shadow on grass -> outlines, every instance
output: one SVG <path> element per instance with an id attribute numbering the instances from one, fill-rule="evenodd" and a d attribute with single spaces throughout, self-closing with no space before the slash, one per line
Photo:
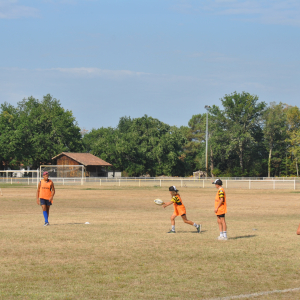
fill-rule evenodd
<path id="1" fill-rule="evenodd" d="M 231 237 L 227 239 L 233 240 L 245 238 L 252 238 L 258 236 L 256 235 L 243 235 L 245 236 L 241 236 Z"/>
<path id="2" fill-rule="evenodd" d="M 91 224 L 79 223 L 68 223 L 54 224 L 51 223 L 50 227 L 51 226 L 55 226 L 70 225 L 89 225 Z"/>
<path id="3" fill-rule="evenodd" d="M 197 231 L 177 231 L 177 233 L 190 233 L 199 234 Z M 201 230 L 200 234 L 204 233 L 208 230 Z"/>

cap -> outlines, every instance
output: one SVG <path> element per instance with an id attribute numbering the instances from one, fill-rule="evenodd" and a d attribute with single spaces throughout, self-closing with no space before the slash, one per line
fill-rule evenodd
<path id="1" fill-rule="evenodd" d="M 180 190 L 177 190 L 175 186 L 170 186 L 169 189 L 169 191 L 175 191 L 176 192 Z"/>
<path id="2" fill-rule="evenodd" d="M 48 175 L 50 174 L 46 171 L 44 172 L 43 173 L 43 177 L 44 175 Z"/>
<path id="3" fill-rule="evenodd" d="M 222 185 L 222 181 L 220 179 L 216 179 L 213 183 L 212 181 L 212 184 L 216 184 L 221 186 Z"/>

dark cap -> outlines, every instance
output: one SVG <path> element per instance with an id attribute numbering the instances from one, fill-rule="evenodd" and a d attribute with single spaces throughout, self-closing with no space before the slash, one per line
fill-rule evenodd
<path id="1" fill-rule="evenodd" d="M 212 184 L 216 184 L 221 186 L 222 185 L 222 181 L 220 179 L 216 179 L 213 183 L 212 181 Z"/>
<path id="2" fill-rule="evenodd" d="M 180 190 L 177 190 L 175 186 L 170 186 L 169 189 L 169 191 L 175 191 L 176 192 Z"/>

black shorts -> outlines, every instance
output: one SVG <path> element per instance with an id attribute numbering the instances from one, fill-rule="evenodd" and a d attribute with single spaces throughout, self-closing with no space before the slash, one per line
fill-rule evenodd
<path id="1" fill-rule="evenodd" d="M 217 215 L 217 217 L 221 218 L 225 218 L 225 214 L 220 214 L 222 215 Z"/>
<path id="2" fill-rule="evenodd" d="M 49 206 L 53 204 L 48 200 L 40 198 L 40 205 L 45 205 Z"/>

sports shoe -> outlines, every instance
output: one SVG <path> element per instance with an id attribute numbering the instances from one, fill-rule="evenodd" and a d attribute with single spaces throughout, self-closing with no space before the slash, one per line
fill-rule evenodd
<path id="1" fill-rule="evenodd" d="M 173 230 L 171 230 L 167 233 L 177 233 Z"/>
<path id="2" fill-rule="evenodd" d="M 218 236 L 217 240 L 224 240 L 224 237 L 222 236 Z"/>
<path id="3" fill-rule="evenodd" d="M 198 233 L 201 233 L 201 224 L 199 224 L 197 228 L 196 228 Z"/>
<path id="4" fill-rule="evenodd" d="M 44 224 L 44 226 L 49 226 L 50 225 L 48 221 L 47 223 Z"/>

